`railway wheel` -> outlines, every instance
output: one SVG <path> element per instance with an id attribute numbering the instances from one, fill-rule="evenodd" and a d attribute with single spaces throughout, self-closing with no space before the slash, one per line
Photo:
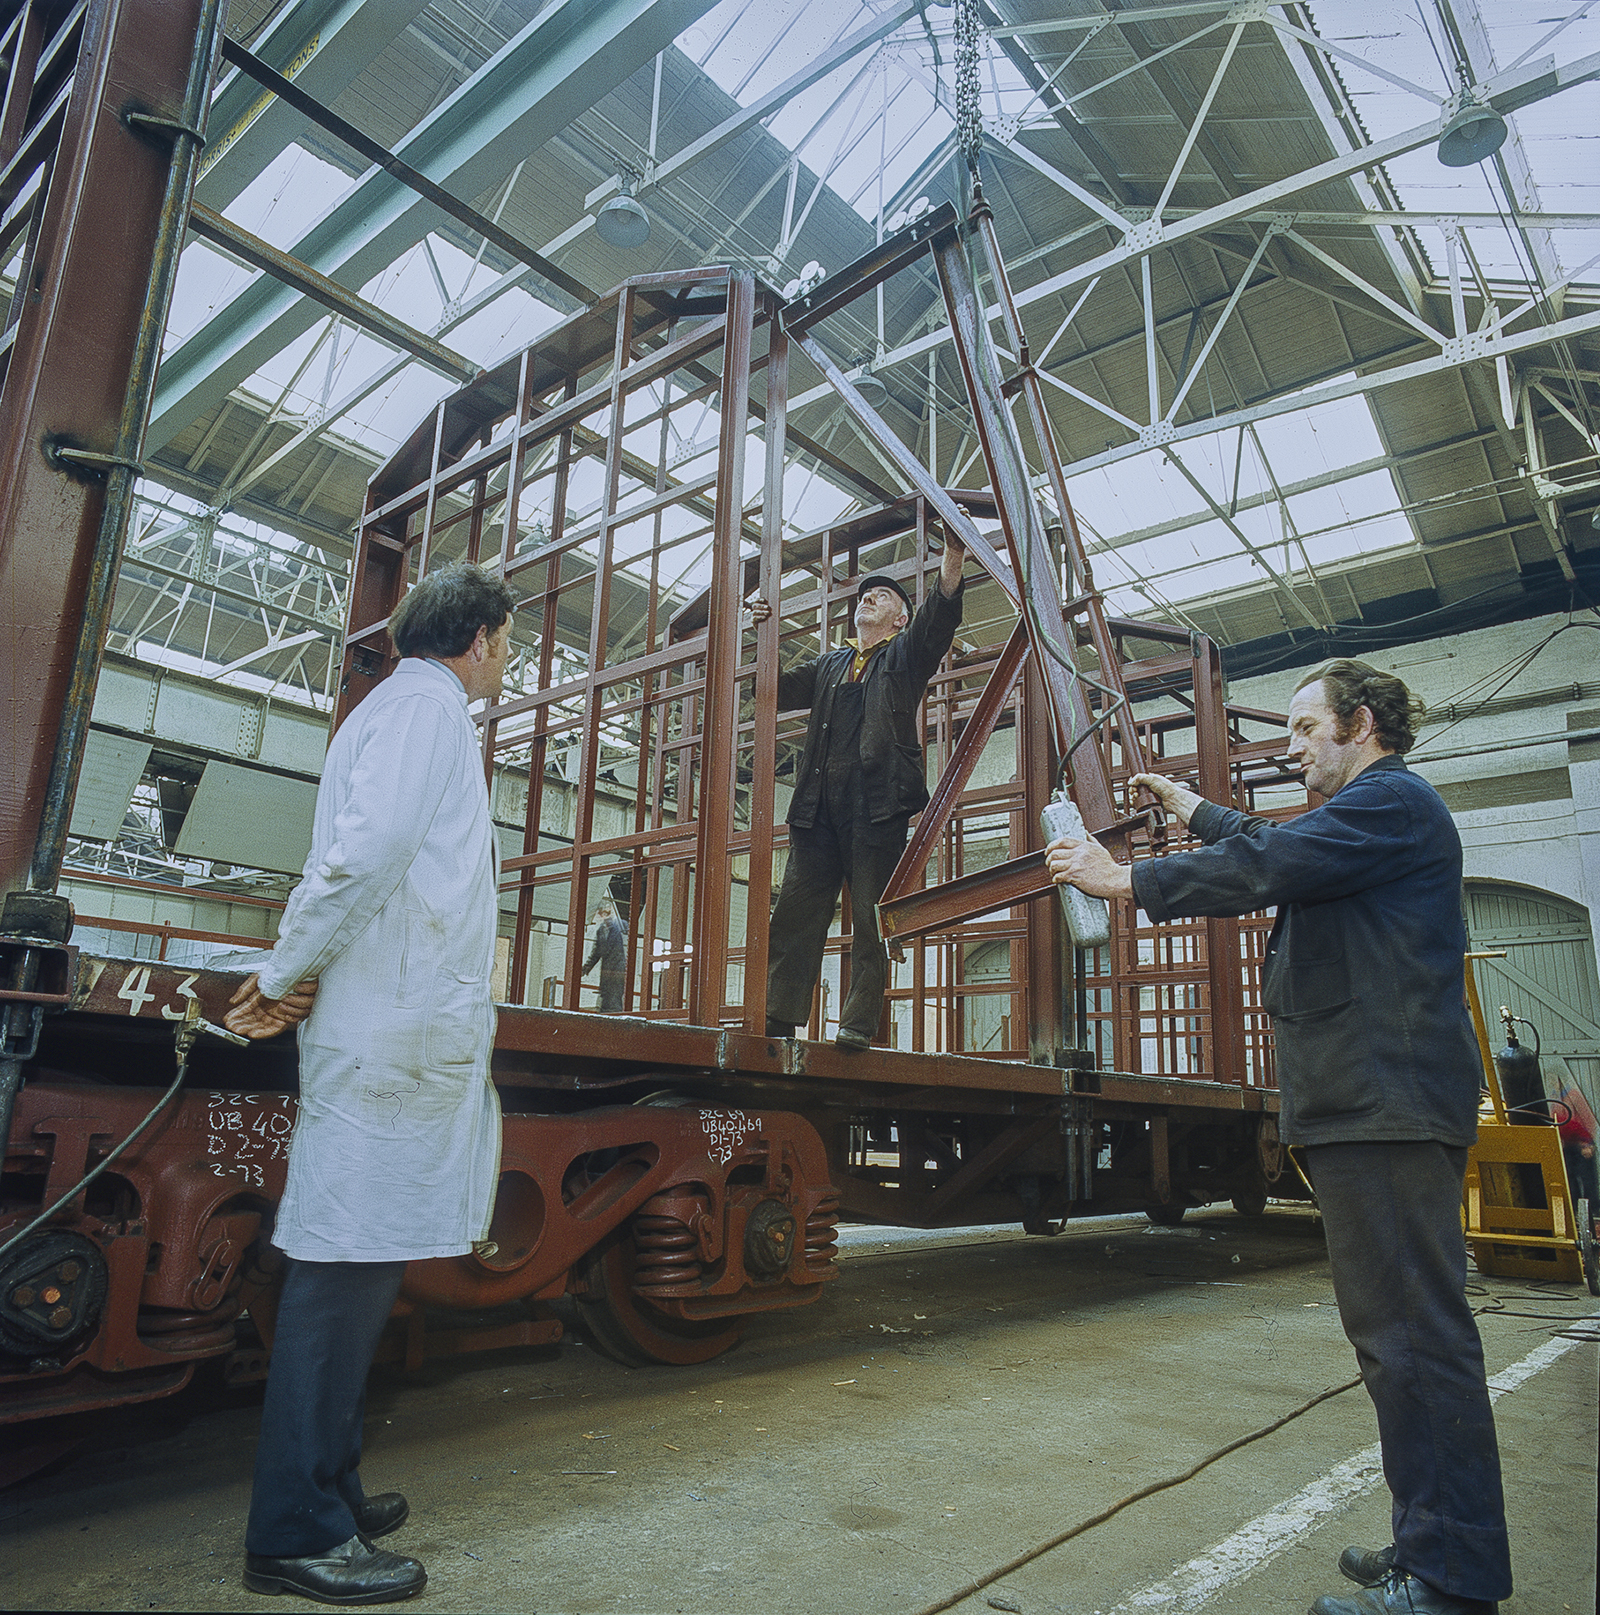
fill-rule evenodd
<path id="1" fill-rule="evenodd" d="M 1232 1208 L 1241 1216 L 1254 1217 L 1262 1215 L 1265 1211 L 1268 1199 L 1267 1191 L 1264 1186 L 1254 1187 L 1232 1197 Z"/>
<path id="2" fill-rule="evenodd" d="M 1188 1208 L 1185 1204 L 1175 1202 L 1162 1205 L 1148 1206 L 1145 1211 L 1148 1220 L 1160 1226 L 1173 1227 L 1181 1223 Z"/>
<path id="3" fill-rule="evenodd" d="M 730 1350 L 742 1337 L 743 1323 L 738 1319 L 691 1321 L 670 1317 L 633 1293 L 636 1253 L 630 1227 L 625 1226 L 590 1254 L 580 1266 L 581 1288 L 575 1293 L 576 1306 L 596 1349 L 622 1364 L 635 1367 L 656 1364 L 684 1366 L 705 1362 Z"/>
<path id="4" fill-rule="evenodd" d="M 1595 1209 L 1587 1199 L 1579 1199 L 1576 1207 L 1579 1247 L 1585 1281 L 1591 1294 L 1600 1296 L 1600 1250 L 1595 1237 L 1593 1217 Z"/>

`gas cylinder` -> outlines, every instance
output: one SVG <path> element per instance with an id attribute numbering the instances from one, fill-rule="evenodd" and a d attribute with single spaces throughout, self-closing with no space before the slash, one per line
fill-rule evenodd
<path id="1" fill-rule="evenodd" d="M 1110 940 L 1109 906 L 1105 900 L 1090 896 L 1069 885 L 1064 884 L 1057 887 L 1073 944 L 1079 949 L 1092 949 L 1106 946 Z M 1063 790 L 1057 792 L 1040 814 L 1041 830 L 1047 843 L 1065 835 L 1081 842 L 1089 838 L 1079 810 Z"/>
<path id="2" fill-rule="evenodd" d="M 1507 1045 L 1494 1055 L 1494 1060 L 1503 1099 L 1512 1124 L 1543 1125 L 1550 1121 L 1538 1055 L 1538 1032 L 1529 1022 L 1523 1021 L 1534 1033 L 1536 1049 L 1530 1050 L 1520 1044 L 1515 1031 L 1517 1020 L 1506 1006 L 1501 1006 L 1500 1014 L 1506 1028 Z"/>

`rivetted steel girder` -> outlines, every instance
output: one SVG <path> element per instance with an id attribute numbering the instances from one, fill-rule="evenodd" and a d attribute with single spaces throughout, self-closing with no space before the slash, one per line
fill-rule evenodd
<path id="1" fill-rule="evenodd" d="M 666 46 L 715 3 L 711 0 L 556 0 L 398 145 L 395 155 L 459 197 L 475 198 Z M 159 449 L 320 317 L 320 308 L 264 277 L 253 282 L 165 358 L 147 436 L 147 452 Z M 288 250 L 321 274 L 357 289 L 443 221 L 442 213 L 380 168 L 369 171 Z"/>

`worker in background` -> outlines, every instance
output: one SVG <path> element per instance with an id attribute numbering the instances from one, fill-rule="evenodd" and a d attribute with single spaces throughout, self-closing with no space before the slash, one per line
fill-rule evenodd
<path id="1" fill-rule="evenodd" d="M 486 1241 L 499 1166 L 502 1117 L 487 1066 L 496 1021 L 490 986 L 497 927 L 497 860 L 479 739 L 467 707 L 501 691 L 513 598 L 503 581 L 476 567 L 459 565 L 428 575 L 409 593 L 389 623 L 400 664 L 352 713 L 330 743 L 316 804 L 312 846 L 267 967 L 242 985 L 225 1020 L 230 1029 L 258 1038 L 282 1029 L 291 985 L 318 976 L 321 985 L 300 1033 L 300 1102 L 273 1239 L 289 1261 L 276 1323 L 246 1540 L 245 1587 L 258 1593 L 291 1592 L 326 1603 L 369 1603 L 409 1597 L 427 1583 L 422 1564 L 371 1545 L 405 1522 L 409 1505 L 398 1492 L 366 1497 L 359 1474 L 366 1377 L 408 1261 L 465 1255 Z"/>
<path id="2" fill-rule="evenodd" d="M 879 1027 L 888 963 L 877 925 L 876 904 L 905 847 L 909 818 L 929 802 L 921 744 L 920 706 L 928 684 L 952 643 L 962 616 L 964 546 L 947 535 L 937 583 L 913 618 L 913 601 L 899 582 L 884 574 L 869 575 L 859 583 L 854 616 L 857 638 L 779 676 L 779 710 L 810 709 L 806 740 L 788 812 L 789 856 L 770 926 L 766 1032 L 770 1036 L 793 1037 L 798 1023 L 807 1022 L 841 885 L 850 887 L 852 920 L 849 991 L 841 1008 L 837 1045 L 850 1051 L 868 1048 Z M 751 608 L 757 624 L 771 617 L 771 604 L 758 597 Z"/>
<path id="3" fill-rule="evenodd" d="M 1569 1189 L 1573 1201 L 1587 1200 L 1591 1222 L 1600 1225 L 1600 1187 L 1597 1183 L 1596 1141 L 1585 1118 L 1571 1101 L 1564 1096 L 1560 1102 L 1563 1118 L 1558 1126 L 1568 1175 Z"/>
<path id="4" fill-rule="evenodd" d="M 601 1013 L 619 1013 L 623 1010 L 627 960 L 627 932 L 611 903 L 602 901 L 596 908 L 592 917 L 595 927 L 591 949 L 583 968 L 584 976 L 598 963 L 600 967 L 598 1008 Z"/>
<path id="5" fill-rule="evenodd" d="M 1324 1224 L 1337 1305 L 1377 1413 L 1395 1542 L 1380 1551 L 1344 1550 L 1338 1568 L 1363 1590 L 1319 1597 L 1312 1615 L 1488 1615 L 1512 1589 L 1498 1450 L 1478 1330 L 1464 1292 L 1466 1259 L 1459 1214 L 1467 1152 L 1475 1137 L 1482 1063 L 1464 1003 L 1461 840 L 1438 793 L 1403 763 L 1423 708 L 1399 680 L 1358 661 L 1335 660 L 1302 678 L 1291 701 L 1289 754 L 1324 804 L 1282 824 L 1243 814 L 1154 775 L 1135 776 L 1204 846 L 1124 867 L 1094 841 L 1056 840 L 1046 854 L 1052 879 L 1104 898 L 1131 898 L 1156 922 L 1183 916 L 1234 916 L 1278 905 L 1262 975 L 1262 1001 L 1274 1017 L 1283 1140 L 1302 1147 Z"/>

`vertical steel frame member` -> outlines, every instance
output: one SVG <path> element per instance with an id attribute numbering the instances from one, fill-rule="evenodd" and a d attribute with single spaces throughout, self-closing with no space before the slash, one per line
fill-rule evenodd
<path id="1" fill-rule="evenodd" d="M 37 1049 L 44 1011 L 64 1004 L 73 968 L 70 904 L 55 895 L 195 170 L 214 68 L 221 0 L 97 0 L 75 7 L 49 0 L 10 5 L 0 46 L 7 83 L 0 109 L 0 260 L 13 270 L 13 292 L 0 327 L 0 698 L 0 889 L 7 897 L 0 923 L 0 1140 L 7 1141 L 23 1064 Z"/>
<path id="2" fill-rule="evenodd" d="M 341 719 L 396 662 L 385 626 L 411 578 L 456 558 L 493 564 L 521 598 L 514 632 L 525 687 L 484 714 L 485 761 L 503 799 L 507 765 L 527 781 L 523 843 L 502 861 L 517 905 L 507 996 L 523 1001 L 535 924 L 557 919 L 567 930 L 560 980 L 574 985 L 563 1003 L 576 1008 L 588 912 L 596 895 L 622 890 L 636 943 L 643 914 L 655 948 L 630 960 L 630 1008 L 713 1025 L 760 1015 L 729 990 L 731 898 L 750 855 L 750 820 L 771 826 L 772 771 L 751 766 L 752 735 L 739 710 L 754 698 L 756 671 L 743 660 L 741 537 L 780 532 L 783 404 L 782 338 L 752 366 L 752 337 L 759 324 L 771 336 L 773 300 L 749 275 L 718 268 L 631 280 L 450 400 L 373 478 L 359 535 L 337 718 Z M 778 416 L 767 436 L 767 506 L 759 525 L 743 512 L 752 368 L 773 368 L 765 405 Z M 682 481 L 669 470 L 671 437 L 681 416 L 716 420 L 712 467 Z M 706 573 L 709 612 L 694 632 L 673 619 L 669 567 L 687 556 Z M 546 804 L 548 767 L 558 753 L 573 789 L 570 813 L 551 837 Z M 627 804 L 597 808 L 596 779 L 625 765 Z M 752 876 L 751 894 L 764 904 L 771 874 Z M 581 521 L 570 507 L 580 497 L 598 507 Z"/>
<path id="3" fill-rule="evenodd" d="M 5 646 L 4 699 L 9 721 L 0 730 L 0 889 L 55 886 L 126 521 L 213 74 L 220 0 L 92 0 L 86 7 L 26 0 L 11 11 L 1 50 L 8 66 L 0 134 L 0 254 L 15 266 L 14 290 L 0 336 L 0 631 Z"/>

